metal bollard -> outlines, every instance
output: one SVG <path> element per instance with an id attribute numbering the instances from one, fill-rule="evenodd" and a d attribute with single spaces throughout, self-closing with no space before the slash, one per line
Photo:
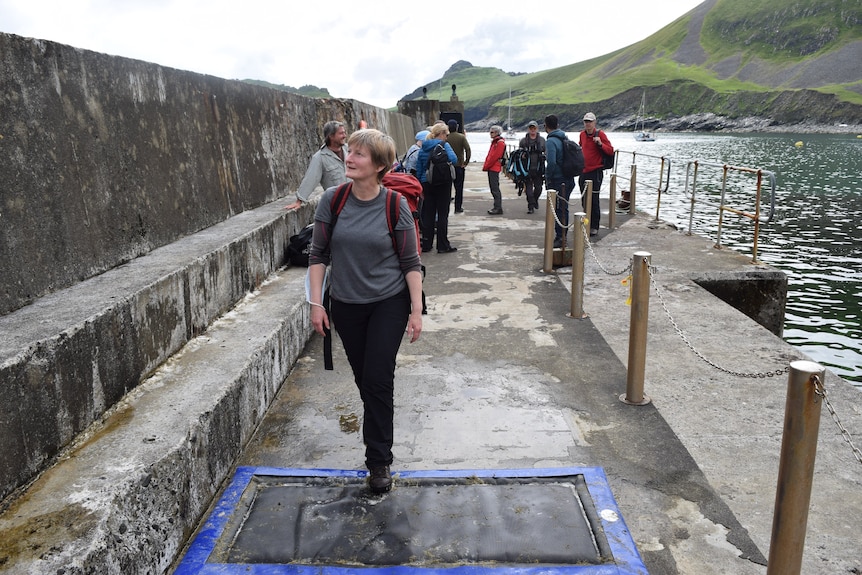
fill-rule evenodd
<path id="1" fill-rule="evenodd" d="M 581 196 L 582 202 L 586 216 L 586 220 L 590 225 L 590 229 L 594 228 L 590 220 L 592 212 L 591 209 L 593 192 L 592 194 L 593 184 L 593 180 L 586 180 L 584 189 Z"/>
<path id="2" fill-rule="evenodd" d="M 778 478 L 767 571 L 767 575 L 791 575 L 800 574 L 810 500 L 821 410 L 821 399 L 816 393 L 816 379 L 823 383 L 825 369 L 817 363 L 806 361 L 794 361 L 790 365 Z"/>
<path id="3" fill-rule="evenodd" d="M 646 342 L 648 326 L 649 296 L 650 283 L 649 268 L 651 254 L 647 252 L 634 252 L 632 264 L 632 292 L 630 329 L 626 386 L 626 393 L 620 396 L 620 400 L 631 405 L 644 405 L 649 404 L 651 399 L 643 393 L 646 355 Z"/>
<path id="4" fill-rule="evenodd" d="M 616 226 L 615 218 L 616 210 L 617 175 L 615 172 L 611 174 L 609 188 L 609 204 L 608 225 L 608 229 L 614 229 Z"/>
<path id="5" fill-rule="evenodd" d="M 637 165 L 633 164 L 631 167 L 630 182 L 630 197 L 629 214 L 636 214 L 635 205 L 636 200 L 637 178 Z"/>
<path id="6" fill-rule="evenodd" d="M 577 212 L 573 214 L 574 219 L 572 255 L 572 273 L 571 294 L 570 317 L 582 319 L 588 317 L 584 312 L 583 307 L 584 271 L 585 241 L 583 231 L 585 212 Z"/>
<path id="7" fill-rule="evenodd" d="M 553 272 L 553 246 L 555 222 L 555 209 L 557 198 L 557 190 L 547 189 L 547 199 L 545 223 L 544 248 L 543 259 L 543 272 L 548 273 Z"/>

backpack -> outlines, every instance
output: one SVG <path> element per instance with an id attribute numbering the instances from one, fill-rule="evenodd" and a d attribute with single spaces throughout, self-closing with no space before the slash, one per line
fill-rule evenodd
<path id="1" fill-rule="evenodd" d="M 389 171 L 382 179 L 382 183 L 387 192 L 386 201 L 386 218 L 393 249 L 397 249 L 395 230 L 400 214 L 400 208 L 401 196 L 404 196 L 413 215 L 417 241 L 417 250 L 421 250 L 419 243 L 419 219 L 422 197 L 422 185 L 413 175 L 400 172 L 393 172 Z M 328 236 L 332 238 L 332 233 L 340 213 L 346 203 L 352 184 L 348 182 L 339 186 L 334 194 L 330 205 L 331 213 L 331 219 Z M 326 370 L 333 370 L 331 330 L 327 330 L 324 339 L 324 365 Z M 329 287 L 324 292 L 322 304 L 329 316 Z M 422 297 L 422 313 L 427 314 L 426 298 L 423 288 Z M 424 279 L 425 273 L 425 265 L 420 268 Z"/>
<path id="2" fill-rule="evenodd" d="M 561 165 L 563 176 L 567 178 L 571 178 L 581 175 L 584 169 L 585 162 L 582 150 L 578 143 L 565 137 L 561 138 L 557 135 L 550 135 L 562 141 L 562 152 L 563 150 Z"/>
<path id="3" fill-rule="evenodd" d="M 509 156 L 506 167 L 507 173 L 512 176 L 516 183 L 528 179 L 531 174 L 531 163 L 530 152 L 523 148 L 519 148 L 512 152 Z"/>
<path id="4" fill-rule="evenodd" d="M 455 178 L 455 172 L 454 167 L 449 160 L 447 152 L 442 144 L 436 144 L 429 154 L 428 166 L 426 173 L 426 179 L 429 184 L 440 184 L 451 183 Z"/>
<path id="5" fill-rule="evenodd" d="M 290 237 L 288 246 L 286 252 L 286 258 L 289 263 L 293 265 L 308 267 L 309 263 L 309 253 L 312 237 L 314 224 L 309 224 L 297 234 Z"/>
<path id="6" fill-rule="evenodd" d="M 405 152 L 405 156 L 403 156 L 401 160 L 396 161 L 392 171 L 399 173 L 407 173 L 406 164 L 409 158 L 411 158 L 419 149 L 414 149 L 412 153 Z"/>

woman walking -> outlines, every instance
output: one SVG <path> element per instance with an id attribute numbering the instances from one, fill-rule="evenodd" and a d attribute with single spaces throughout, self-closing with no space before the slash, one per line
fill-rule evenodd
<path id="1" fill-rule="evenodd" d="M 394 227 L 394 239 L 390 234 L 387 219 L 387 197 L 391 192 L 381 185 L 382 178 L 394 163 L 396 146 L 390 137 L 374 129 L 365 129 L 353 133 L 347 142 L 346 177 L 352 180 L 346 200 L 339 212 L 334 214 L 332 206 L 338 187 L 325 190 L 317 208 L 309 260 L 311 319 L 315 331 L 323 336 L 330 327 L 329 318 L 323 305 L 322 294 L 326 267 L 331 264 L 330 293 L 332 322 L 343 344 L 364 408 L 363 439 L 366 446 L 365 463 L 370 472 L 369 483 L 372 493 L 388 492 L 392 484 L 390 467 L 393 461 L 394 379 L 397 353 L 406 329 L 411 344 L 419 338 L 422 328 L 422 276 L 413 216 L 405 199 L 401 197 L 398 220 Z"/>

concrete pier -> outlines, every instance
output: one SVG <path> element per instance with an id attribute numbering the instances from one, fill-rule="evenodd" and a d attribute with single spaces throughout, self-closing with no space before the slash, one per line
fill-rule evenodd
<path id="1" fill-rule="evenodd" d="M 487 216 L 491 201 L 485 176 L 476 163 L 469 167 L 464 214 L 450 216 L 450 239 L 457 253 L 423 253 L 429 309 L 420 341 L 401 347 L 396 376 L 395 462 L 392 470 L 601 466 L 650 574 L 765 574 L 776 486 L 787 376 L 747 377 L 783 369 L 805 355 L 697 283 L 706 277 L 749 278 L 776 273 L 729 251 L 715 250 L 707 239 L 691 237 L 643 215 L 617 217 L 618 228 L 593 237 L 585 265 L 584 319 L 569 317 L 571 268 L 542 273 L 544 209 L 527 216 L 525 200 L 504 180 L 504 216 Z M 321 340 L 310 334 L 303 288 L 305 268 L 280 270 L 198 337 L 194 338 L 78 440 L 53 467 L 16 496 L 0 516 L 0 573 L 167 573 L 236 465 L 362 469 L 364 452 L 360 432 L 362 408 L 337 336 L 334 340 L 335 371 L 323 370 Z M 802 572 L 809 574 L 862 573 L 862 468 L 830 416 L 822 416 Z M 626 385 L 629 308 L 622 272 L 637 250 L 652 253 L 653 279 L 665 305 L 651 294 L 645 382 L 649 405 L 631 406 L 618 400 Z M 828 398 L 857 444 L 862 440 L 862 392 L 827 371 Z M 253 210 L 262 220 L 247 218 L 253 230 L 281 219 L 281 201 Z M 167 264 L 157 249 L 139 263 L 138 273 Z M 176 248 L 172 252 L 172 266 L 185 266 Z M 670 323 L 668 313 L 687 336 L 684 342 Z M 188 262 L 201 257 L 188 242 Z M 114 297 L 125 297 L 119 283 Z"/>

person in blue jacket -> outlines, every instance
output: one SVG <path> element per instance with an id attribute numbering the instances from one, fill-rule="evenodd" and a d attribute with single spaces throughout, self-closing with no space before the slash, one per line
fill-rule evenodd
<path id="1" fill-rule="evenodd" d="M 447 125 L 441 121 L 432 126 L 428 135 L 419 152 L 416 167 L 416 176 L 422 184 L 424 194 L 420 217 L 421 247 L 424 253 L 432 250 L 436 233 L 437 251 L 442 254 L 454 252 L 458 249 L 450 244 L 448 237 L 448 225 L 449 209 L 452 198 L 453 179 L 449 176 L 450 170 L 439 170 L 436 178 L 429 182 L 427 173 L 430 162 L 430 155 L 436 146 L 442 145 L 448 158 L 449 163 L 453 165 L 457 162 L 457 156 L 447 141 L 449 130 Z"/>
<path id="2" fill-rule="evenodd" d="M 544 118 L 545 129 L 548 134 L 546 141 L 546 168 L 545 173 L 546 189 L 556 191 L 558 197 L 555 209 L 556 215 L 554 247 L 558 248 L 562 246 L 563 227 L 568 225 L 568 219 L 569 211 L 568 206 L 569 198 L 575 186 L 574 178 L 566 178 L 563 174 L 562 168 L 563 154 L 563 142 L 567 137 L 564 131 L 558 128 L 558 118 L 554 115 L 549 115 Z"/>

